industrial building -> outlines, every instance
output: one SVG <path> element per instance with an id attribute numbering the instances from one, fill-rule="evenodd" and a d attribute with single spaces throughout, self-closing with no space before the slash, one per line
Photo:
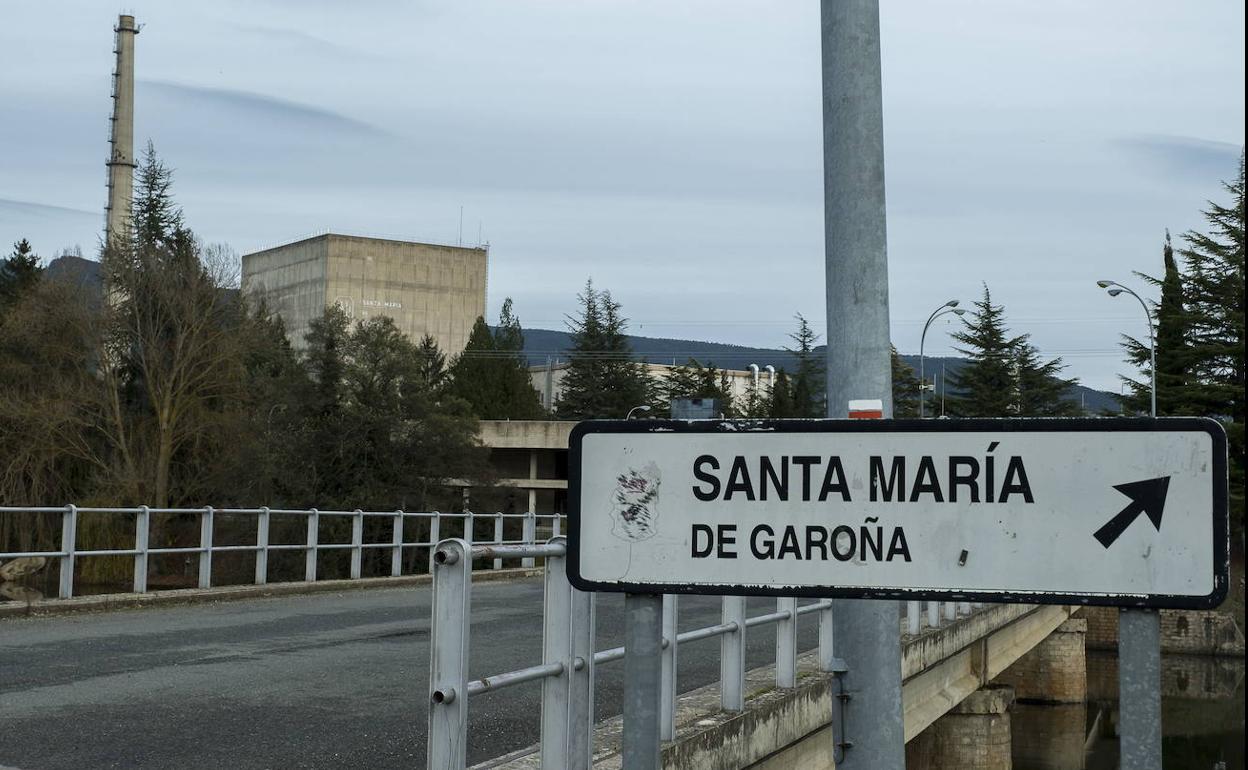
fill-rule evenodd
<path id="1" fill-rule="evenodd" d="M 742 370 L 728 369 L 719 370 L 727 379 L 727 390 L 735 400 L 744 401 L 752 393 L 766 393 L 775 381 L 776 369 L 769 365 L 762 368 L 762 372 L 756 364 L 749 369 Z M 568 362 L 550 363 L 530 367 L 529 371 L 532 385 L 537 392 L 544 408 L 552 412 L 563 393 L 563 381 L 569 367 Z M 645 363 L 646 373 L 654 381 L 661 382 L 677 367 L 673 364 Z"/>
<path id="2" fill-rule="evenodd" d="M 282 317 L 293 346 L 303 348 L 312 321 L 320 317 L 327 306 L 337 303 L 354 321 L 376 316 L 389 316 L 408 337 L 417 342 L 426 334 L 434 336 L 443 352 L 453 356 L 464 349 L 476 319 L 485 314 L 488 249 L 483 247 L 461 247 L 389 239 L 326 233 L 242 256 L 242 288 L 245 293 L 265 301 L 270 309 Z"/>

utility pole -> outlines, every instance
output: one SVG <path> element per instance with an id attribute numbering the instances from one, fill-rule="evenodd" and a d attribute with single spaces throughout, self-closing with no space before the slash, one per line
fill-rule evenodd
<path id="1" fill-rule="evenodd" d="M 884 418 L 891 418 L 893 409 L 890 366 L 879 10 L 878 0 L 821 0 L 823 78 L 827 332 L 827 405 L 830 418 L 846 418 L 850 399 L 881 399 Z M 905 762 L 901 693 L 900 626 L 896 601 L 837 600 L 833 612 L 836 656 L 846 661 L 845 690 L 850 697 L 844 707 L 844 732 L 836 739 L 849 743 L 837 770 L 903 770 Z"/>

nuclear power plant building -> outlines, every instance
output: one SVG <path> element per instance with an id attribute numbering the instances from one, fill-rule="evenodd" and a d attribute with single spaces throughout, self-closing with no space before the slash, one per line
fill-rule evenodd
<path id="1" fill-rule="evenodd" d="M 292 344 L 302 350 L 311 322 L 322 315 L 325 307 L 337 303 L 355 321 L 377 316 L 388 316 L 417 344 L 425 334 L 434 336 L 443 352 L 453 356 L 465 347 L 476 318 L 485 314 L 488 250 L 328 233 L 242 256 L 242 291 L 266 302 L 268 308 L 282 317 Z"/>

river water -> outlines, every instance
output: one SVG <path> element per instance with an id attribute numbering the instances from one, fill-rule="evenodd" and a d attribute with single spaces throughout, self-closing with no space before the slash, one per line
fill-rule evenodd
<path id="1" fill-rule="evenodd" d="M 1245 770 L 1245 664 L 1243 658 L 1174 655 L 1163 657 L 1162 685 L 1163 759 L 1165 770 Z M 1016 703 L 1012 712 L 1013 756 L 1015 770 L 1119 770 L 1117 656 L 1111 652 L 1087 652 L 1088 699 L 1086 703 L 1054 705 Z"/>

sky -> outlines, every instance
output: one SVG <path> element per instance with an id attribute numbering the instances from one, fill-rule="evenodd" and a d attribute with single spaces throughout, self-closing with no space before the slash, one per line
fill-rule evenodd
<path id="1" fill-rule="evenodd" d="M 26 237 L 45 258 L 76 245 L 93 257 L 103 228 L 113 25 L 119 12 L 133 13 L 143 28 L 136 42 L 136 145 L 151 141 L 175 174 L 174 194 L 200 237 L 244 253 L 327 230 L 490 247 L 488 312 L 510 295 L 525 326 L 560 329 L 588 278 L 619 300 L 635 334 L 781 347 L 800 312 L 819 330 L 824 326 L 819 2 L 801 0 L 223 0 L 112 7 L 94 0 L 7 3 L 0 31 L 0 243 Z M 1240 0 L 1187 3 L 1111 0 L 884 0 L 881 8 L 891 335 L 901 352 L 918 353 L 923 322 L 949 298 L 968 305 L 988 287 L 1015 334 L 1027 333 L 1047 356 L 1061 356 L 1083 384 L 1118 392 L 1119 334 L 1146 335 L 1144 312 L 1125 295 L 1112 300 L 1094 285 L 1102 277 L 1147 290 L 1132 272 L 1160 273 L 1163 235 L 1203 227 L 1201 211 L 1236 172 L 1244 141 L 1244 3 Z M 928 332 L 927 354 L 949 355 L 954 324 L 941 320 Z"/>

